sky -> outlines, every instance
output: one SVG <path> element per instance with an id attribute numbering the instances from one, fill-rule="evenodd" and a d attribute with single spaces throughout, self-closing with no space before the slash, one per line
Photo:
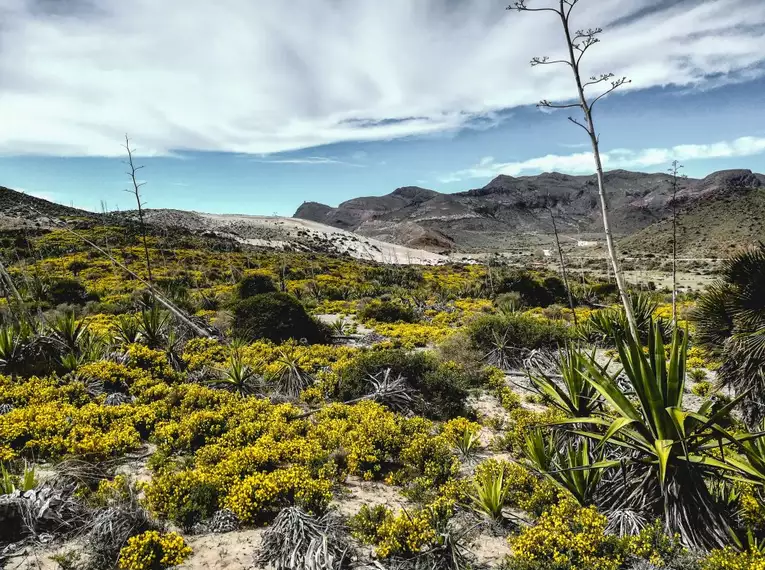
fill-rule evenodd
<path id="1" fill-rule="evenodd" d="M 559 20 L 549 13 L 520 13 L 505 9 L 509 0 L 230 0 L 0 0 L 0 185 L 62 203 L 92 210 L 133 208 L 125 172 L 125 135 L 130 136 L 146 206 L 224 213 L 291 215 L 304 200 L 336 205 L 353 197 L 386 194 L 401 186 L 421 186 L 449 193 L 481 187 L 500 174 L 517 176 L 551 171 L 591 175 L 593 163 L 586 133 L 567 119 L 581 111 L 540 109 L 535 104 L 543 99 L 566 103 L 576 94 L 570 69 L 562 65 L 530 66 L 533 56 L 563 57 L 566 49 Z M 765 173 L 765 2 L 758 0 L 579 0 L 572 14 L 573 28 L 602 27 L 601 42 L 588 51 L 581 64 L 585 77 L 610 72 L 632 81 L 596 104 L 594 113 L 606 169 L 622 168 L 650 172 L 666 171 L 676 158 L 689 176 L 701 177 L 720 169 L 745 168 Z M 530 7 L 552 7 L 558 0 L 527 0 Z"/>

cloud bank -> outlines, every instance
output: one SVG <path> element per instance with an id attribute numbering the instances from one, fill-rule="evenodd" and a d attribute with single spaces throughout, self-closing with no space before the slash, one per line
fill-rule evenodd
<path id="1" fill-rule="evenodd" d="M 571 94 L 571 79 L 564 68 L 529 68 L 531 56 L 561 54 L 560 25 L 548 14 L 520 14 L 503 10 L 509 0 L 324 0 L 265 1 L 239 0 L 0 0 L 0 153 L 76 156 L 113 156 L 121 154 L 120 141 L 128 131 L 140 155 L 163 155 L 185 150 L 221 151 L 252 154 L 274 153 L 345 141 L 368 141 L 439 133 L 469 127 L 482 129 L 498 120 L 498 111 Z M 603 44 L 593 49 L 587 61 L 586 74 L 608 71 L 631 76 L 631 89 L 672 84 L 687 87 L 702 85 L 708 77 L 718 82 L 759 74 L 765 59 L 765 30 L 750 23 L 765 21 L 765 3 L 760 0 L 612 0 L 581 2 L 576 27 L 604 26 Z M 553 0 L 531 0 L 540 5 Z"/>
<path id="2" fill-rule="evenodd" d="M 752 156 L 765 152 L 765 137 L 742 137 L 731 141 L 724 141 L 711 144 L 689 144 L 679 145 L 669 148 L 651 148 L 639 150 L 615 149 L 605 152 L 601 151 L 601 158 L 604 169 L 640 169 L 669 164 L 674 160 L 682 161 Z M 485 157 L 475 166 L 443 176 L 438 180 L 443 183 L 449 183 L 478 178 L 492 178 L 498 175 L 518 176 L 524 174 L 547 172 L 561 172 L 571 174 L 594 174 L 594 158 L 591 151 L 566 155 L 548 155 L 517 162 L 499 163 L 492 157 Z"/>

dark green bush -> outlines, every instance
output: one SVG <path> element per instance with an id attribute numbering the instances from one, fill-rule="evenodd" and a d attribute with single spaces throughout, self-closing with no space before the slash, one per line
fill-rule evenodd
<path id="1" fill-rule="evenodd" d="M 253 274 L 245 277 L 239 282 L 237 290 L 240 299 L 245 299 L 260 294 L 276 292 L 277 290 L 272 280 L 269 276 L 262 274 Z"/>
<path id="2" fill-rule="evenodd" d="M 77 279 L 61 278 L 51 282 L 47 293 L 48 298 L 53 305 L 66 304 L 70 304 L 81 305 L 85 303 L 93 297 L 89 297 L 84 286 Z"/>
<path id="3" fill-rule="evenodd" d="M 297 299 L 285 293 L 274 292 L 256 295 L 240 301 L 234 306 L 234 317 L 232 326 L 234 336 L 250 341 L 261 339 L 268 339 L 278 343 L 290 339 L 303 339 L 311 343 L 317 343 L 325 340 L 321 327 L 310 317 Z"/>
<path id="4" fill-rule="evenodd" d="M 339 400 L 346 401 L 367 394 L 370 388 L 369 377 L 390 369 L 393 377 L 400 375 L 407 379 L 408 384 L 421 396 L 413 405 L 414 413 L 437 419 L 446 419 L 466 414 L 465 403 L 468 388 L 482 384 L 483 378 L 479 374 L 470 372 L 458 365 L 441 363 L 431 354 L 420 352 L 408 352 L 402 349 L 389 349 L 385 350 L 370 350 L 362 353 L 351 362 L 342 372 L 337 396 Z"/>
<path id="5" fill-rule="evenodd" d="M 523 304 L 530 307 L 546 307 L 556 302 L 566 299 L 566 293 L 562 281 L 556 276 L 549 276 L 543 279 L 530 272 L 522 270 L 515 270 L 500 277 L 494 289 L 497 295 L 508 293 L 517 293 L 520 297 Z"/>
<path id="6" fill-rule="evenodd" d="M 568 327 L 562 322 L 518 314 L 482 315 L 468 326 L 468 335 L 475 348 L 484 354 L 495 348 L 497 336 L 503 338 L 507 347 L 529 349 L 554 349 L 565 342 L 570 336 Z"/>
<path id="7" fill-rule="evenodd" d="M 365 305 L 359 313 L 359 317 L 363 320 L 374 320 L 387 323 L 404 322 L 411 323 L 416 321 L 416 317 L 413 309 L 398 302 L 381 300 L 373 300 Z"/>

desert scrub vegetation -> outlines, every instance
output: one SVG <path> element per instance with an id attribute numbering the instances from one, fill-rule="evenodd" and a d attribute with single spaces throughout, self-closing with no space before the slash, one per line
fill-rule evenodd
<path id="1" fill-rule="evenodd" d="M 681 332 L 656 323 L 666 314 L 666 300 L 654 293 L 642 306 L 641 339 L 632 339 L 616 311 L 599 307 L 616 301 L 613 289 L 594 279 L 573 288 L 579 327 L 575 327 L 560 280 L 547 272 L 474 264 L 400 268 L 319 254 L 257 251 L 227 241 L 181 233 L 168 237 L 146 234 L 156 289 L 191 318 L 194 328 L 159 303 L 135 275 L 145 278 L 143 240 L 123 230 L 100 226 L 78 229 L 96 243 L 106 243 L 128 272 L 90 251 L 65 231 L 29 231 L 22 249 L 5 239 L 1 254 L 21 296 L 5 295 L 0 303 L 0 461 L 2 465 L 2 547 L 28 543 L 48 531 L 57 545 L 86 543 L 80 560 L 66 560 L 77 568 L 163 568 L 195 559 L 188 549 L 193 534 L 262 527 L 270 530 L 256 555 L 261 564 L 289 566 L 291 559 L 335 569 L 366 556 L 364 542 L 385 567 L 465 569 L 467 565 L 533 569 L 679 567 L 757 568 L 765 527 L 762 523 L 765 453 L 756 429 L 748 429 L 739 416 L 740 393 L 726 401 L 715 384 L 700 410 L 686 408 L 684 377 L 715 379 L 709 372 L 725 355 L 696 338 L 698 325 L 684 329 L 690 301 L 680 301 Z M 369 503 L 341 516 L 346 487 L 383 488 L 400 504 Z M 139 456 L 145 480 L 139 483 L 116 465 Z M 479 557 L 482 536 L 503 544 L 489 563 Z M 319 322 L 325 315 L 342 316 L 345 324 L 334 331 Z M 44 517 L 28 517 L 53 496 L 56 509 Z M 595 314 L 599 328 L 580 330 Z M 614 360 L 606 366 L 602 348 L 610 348 Z"/>

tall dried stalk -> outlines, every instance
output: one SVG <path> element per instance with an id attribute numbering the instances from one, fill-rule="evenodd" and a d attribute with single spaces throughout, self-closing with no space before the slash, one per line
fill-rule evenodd
<path id="1" fill-rule="evenodd" d="M 583 57 L 590 47 L 600 42 L 598 36 L 603 30 L 599 28 L 571 32 L 571 12 L 580 0 L 558 0 L 558 7 L 531 8 L 527 6 L 527 0 L 518 0 L 506 8 L 524 12 L 550 12 L 556 14 L 560 19 L 567 46 L 567 58 L 555 60 L 545 57 L 534 57 L 531 62 L 531 66 L 561 64 L 570 67 L 576 84 L 577 94 L 577 102 L 568 104 L 556 104 L 546 100 L 541 101 L 538 106 L 551 109 L 563 109 L 578 108 L 583 112 L 584 122 L 569 116 L 569 120 L 583 129 L 588 135 L 593 149 L 601 211 L 607 248 L 618 289 L 632 335 L 638 339 L 638 329 L 633 309 L 619 261 L 611 229 L 607 196 L 605 188 L 603 168 L 599 148 L 599 136 L 596 129 L 592 111 L 597 102 L 623 85 L 631 82 L 625 77 L 614 79 L 614 73 L 609 73 L 591 77 L 583 82 L 580 65 Z M 610 82 L 610 86 L 590 100 L 586 92 L 587 88 Z"/>

